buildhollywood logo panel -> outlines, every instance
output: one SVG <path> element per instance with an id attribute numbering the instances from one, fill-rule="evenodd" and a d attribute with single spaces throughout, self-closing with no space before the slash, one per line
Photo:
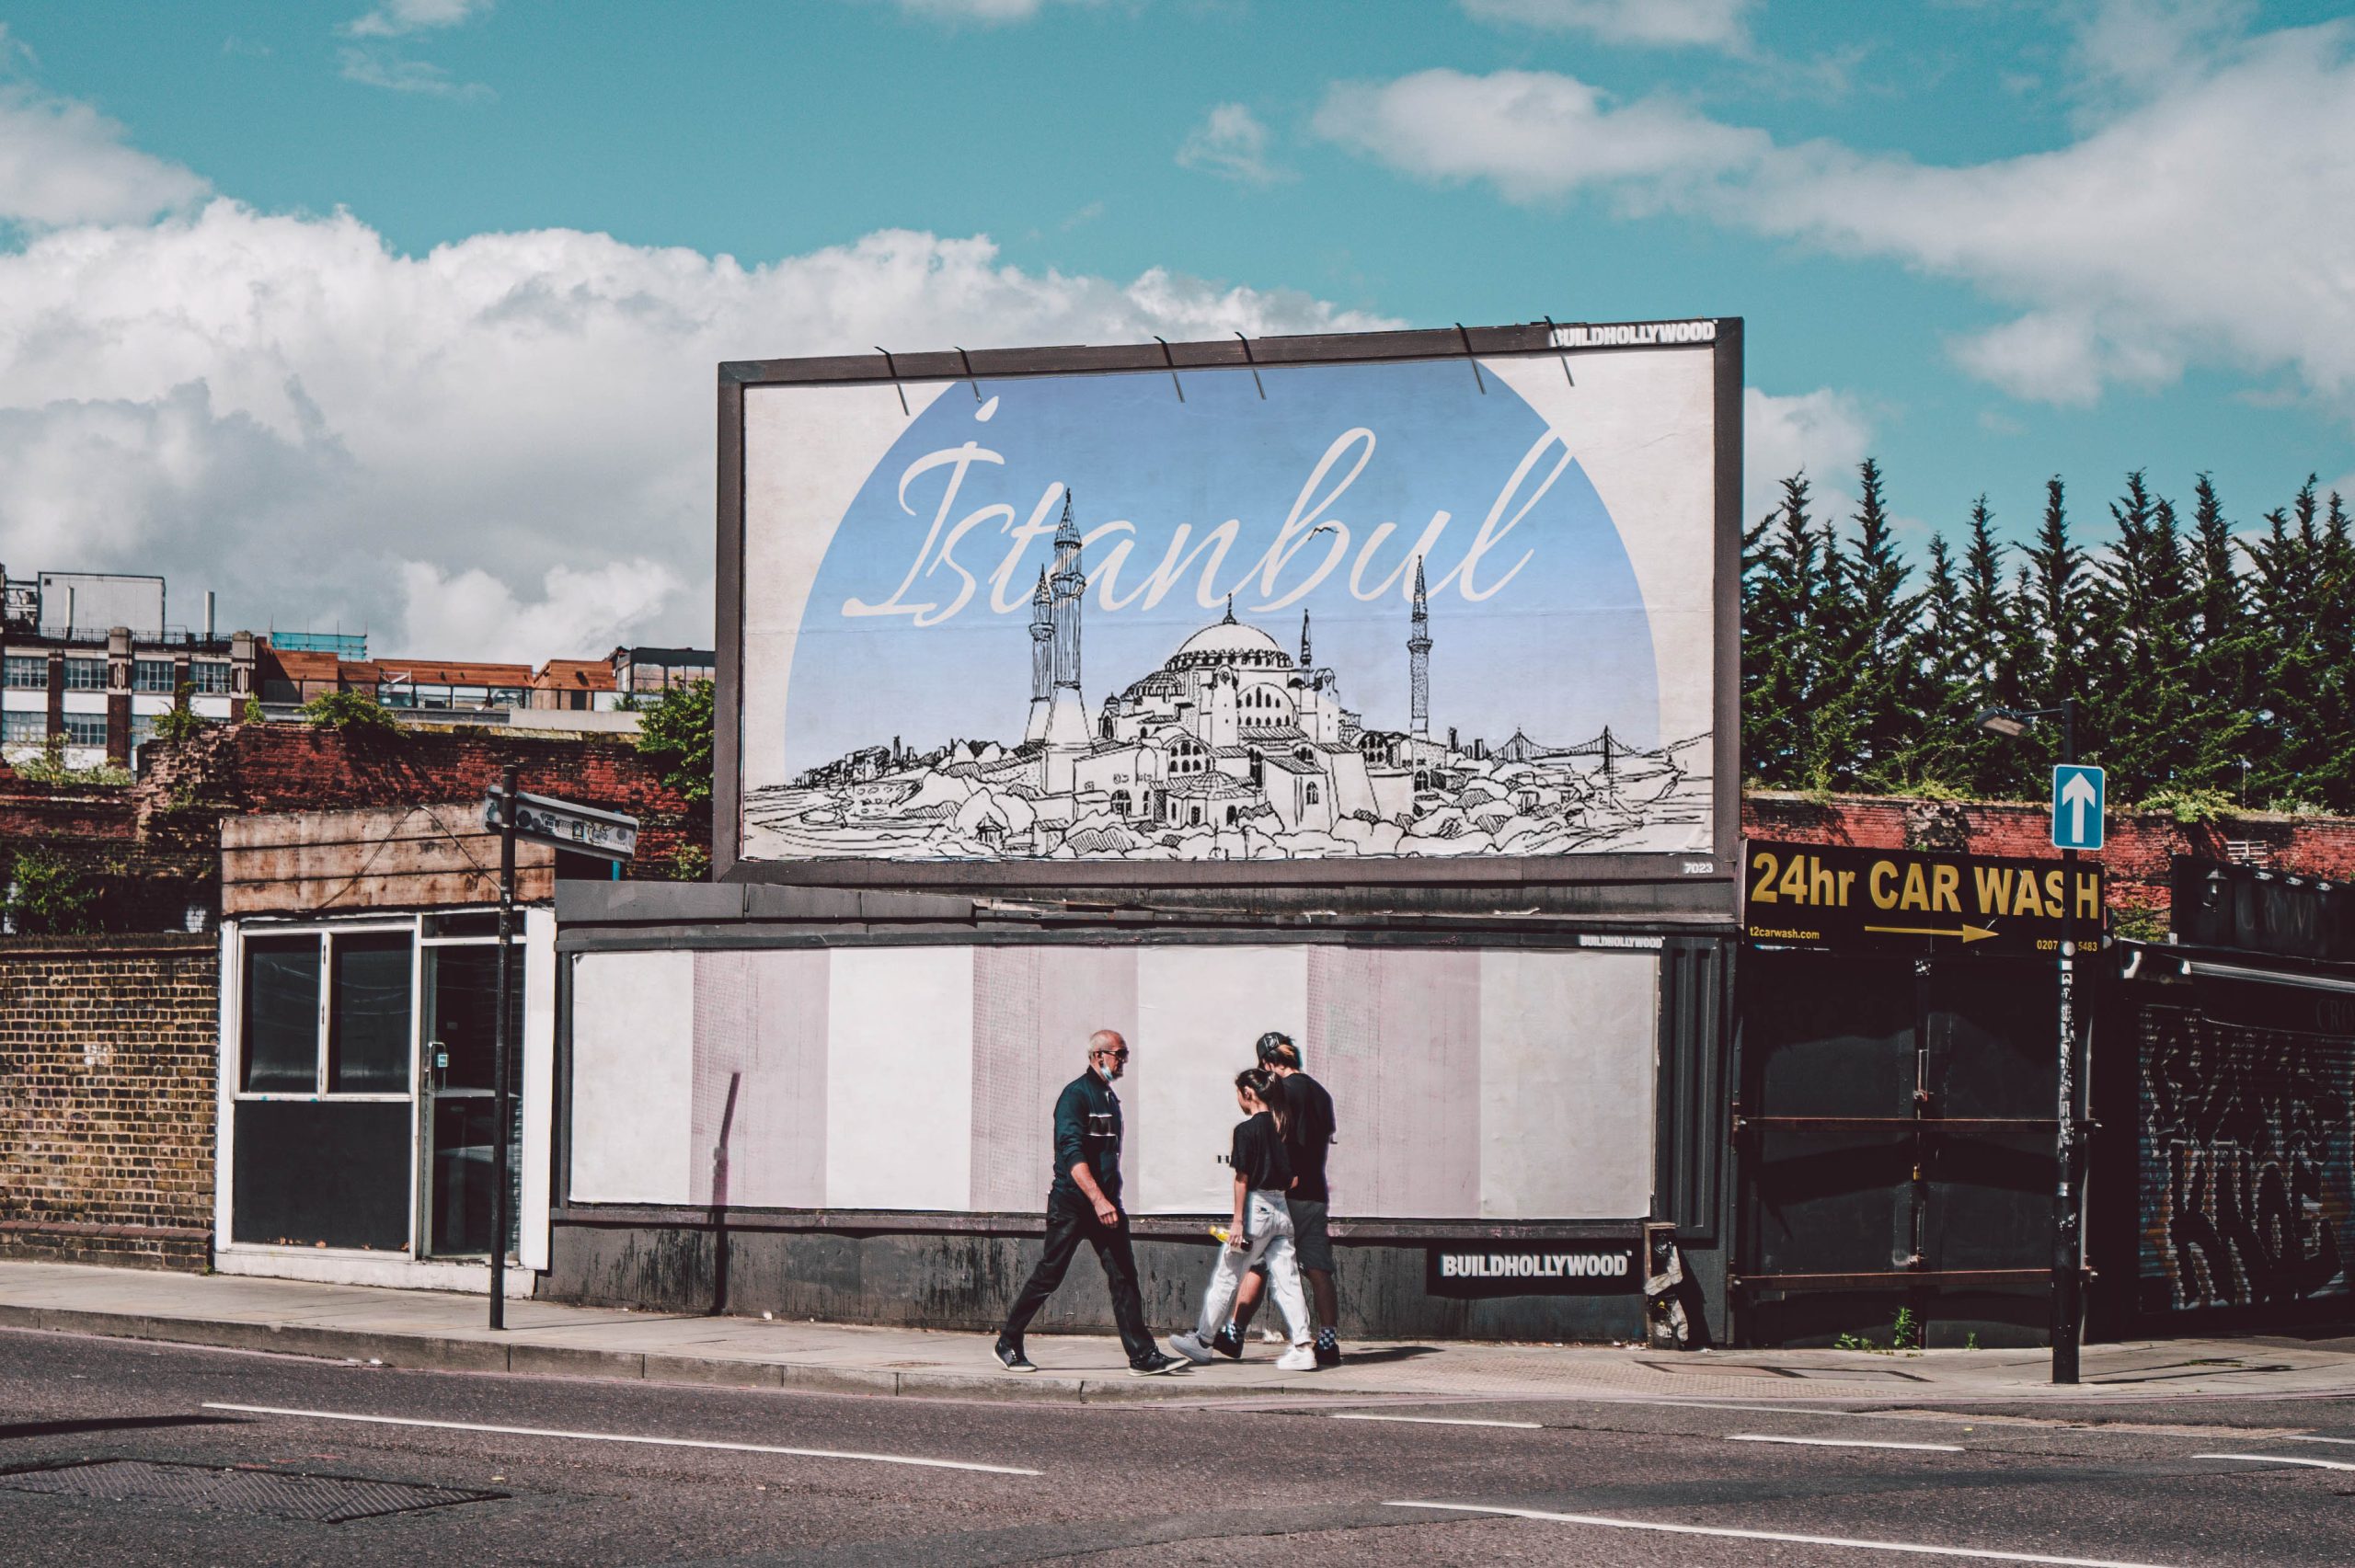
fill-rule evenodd
<path id="1" fill-rule="evenodd" d="M 1546 354 L 884 384 L 754 386 L 746 391 L 742 829 L 747 859 L 1256 861 L 1706 853 L 1710 845 L 1715 436 L 1710 354 L 1669 348 L 1583 357 Z"/>

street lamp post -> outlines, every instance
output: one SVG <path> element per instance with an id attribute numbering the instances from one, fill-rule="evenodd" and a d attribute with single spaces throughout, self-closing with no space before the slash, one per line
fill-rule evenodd
<path id="1" fill-rule="evenodd" d="M 2053 1219 L 2051 1294 L 2051 1381 L 2058 1386 L 2078 1384 L 2082 1291 L 2081 1203 L 2078 1179 L 2078 1089 L 2075 1003 L 2077 850 L 2062 849 L 2063 894 L 2058 973 L 2058 1037 L 2056 1175 Z M 2064 698 L 2056 707 L 2031 710 L 1991 709 L 1977 715 L 1977 727 L 2014 739 L 2025 734 L 2029 721 L 2058 717 L 2062 733 L 2061 762 L 2064 767 L 2076 764 L 2074 698 Z"/>

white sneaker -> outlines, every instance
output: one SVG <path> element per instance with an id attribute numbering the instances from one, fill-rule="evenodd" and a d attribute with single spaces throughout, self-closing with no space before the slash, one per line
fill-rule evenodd
<path id="1" fill-rule="evenodd" d="M 1196 1365 L 1207 1365 L 1212 1358 L 1212 1352 L 1197 1333 L 1189 1331 L 1170 1336 L 1169 1343 L 1172 1349 Z"/>
<path id="2" fill-rule="evenodd" d="M 1317 1369 L 1313 1345 L 1308 1342 L 1302 1342 L 1292 1346 L 1275 1361 L 1274 1365 L 1279 1369 L 1290 1371 L 1303 1371 Z"/>

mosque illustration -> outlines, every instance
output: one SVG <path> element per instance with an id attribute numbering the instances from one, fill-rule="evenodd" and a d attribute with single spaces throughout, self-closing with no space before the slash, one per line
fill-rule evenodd
<path id="1" fill-rule="evenodd" d="M 1192 634 L 1162 666 L 1106 697 L 1091 717 L 1082 694 L 1083 545 L 1067 498 L 1051 555 L 1030 601 L 1031 693 L 1019 742 L 955 740 L 925 753 L 890 745 L 866 747 L 747 795 L 748 853 L 800 858 L 1191 860 L 1522 854 L 1706 849 L 1708 842 L 1707 735 L 1653 750 L 1631 749 L 1605 730 L 1583 746 L 1548 748 L 1518 731 L 1501 745 L 1430 734 L 1429 672 L 1434 647 L 1422 561 L 1416 560 L 1407 629 L 1408 727 L 1402 732 L 1368 727 L 1341 700 L 1337 671 L 1315 663 L 1309 615 L 1303 612 L 1297 654 L 1233 612 Z"/>

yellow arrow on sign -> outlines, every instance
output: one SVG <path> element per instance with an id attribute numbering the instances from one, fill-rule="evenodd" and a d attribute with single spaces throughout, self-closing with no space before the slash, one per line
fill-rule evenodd
<path id="1" fill-rule="evenodd" d="M 1959 929 L 1918 928 L 1866 925 L 1862 929 L 1868 933 L 1898 934 L 1916 934 L 1933 936 L 1959 936 L 1965 944 L 1980 940 L 1994 937 L 1999 934 L 1994 929 L 1966 924 Z"/>

